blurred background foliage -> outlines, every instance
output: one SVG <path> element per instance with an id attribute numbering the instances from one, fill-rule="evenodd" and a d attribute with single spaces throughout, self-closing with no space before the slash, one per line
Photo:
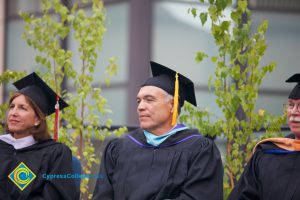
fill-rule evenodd
<path id="1" fill-rule="evenodd" d="M 101 121 L 98 116 L 104 116 L 111 112 L 107 105 L 107 101 L 101 94 L 102 88 L 94 84 L 97 81 L 93 75 L 96 66 L 96 62 L 101 50 L 103 36 L 106 31 L 105 24 L 105 9 L 102 0 L 92 0 L 92 10 L 89 14 L 81 7 L 90 2 L 85 0 L 79 1 L 72 1 L 72 5 L 65 5 L 61 0 L 43 0 L 41 4 L 42 8 L 42 15 L 40 16 L 21 11 L 20 15 L 23 19 L 25 23 L 23 38 L 29 46 L 35 49 L 37 53 L 35 60 L 38 66 L 35 70 L 50 86 L 58 94 L 67 101 L 69 107 L 60 112 L 60 124 L 62 125 L 59 130 L 59 141 L 68 145 L 71 149 L 74 155 L 78 157 L 81 162 L 83 174 L 91 174 L 93 164 L 99 165 L 99 155 L 95 155 L 95 148 L 92 139 L 103 140 L 107 137 L 117 137 L 127 130 L 125 126 L 111 131 L 112 120 Z M 3 84 L 15 81 L 27 74 L 26 72 L 6 71 L 0 75 L 0 83 Z M 111 77 L 117 73 L 116 57 L 108 58 L 108 65 L 105 70 L 105 83 L 109 87 Z M 81 180 L 81 199 L 91 199 L 93 190 L 94 189 L 89 187 L 90 178 L 85 178 Z M 62 48 L 62 43 L 68 37 L 73 37 L 79 45 L 76 52 Z M 77 90 L 72 92 L 67 91 L 62 88 L 66 80 L 71 81 Z M 81 66 L 76 66 L 79 71 L 74 68 L 72 57 L 79 54 Z M 54 115 L 48 117 L 47 120 L 52 133 L 54 126 Z M 3 104 L 0 108 L 1 119 L 4 119 L 7 104 Z"/>
<path id="2" fill-rule="evenodd" d="M 251 156 L 254 145 L 263 138 L 281 135 L 281 126 L 287 121 L 284 112 L 282 116 L 276 116 L 269 113 L 263 108 L 255 110 L 259 88 L 264 77 L 273 71 L 276 66 L 274 62 L 264 66 L 260 66 L 260 62 L 264 54 L 267 47 L 265 35 L 268 28 L 268 21 L 262 21 L 255 33 L 251 28 L 251 12 L 248 8 L 248 4 L 247 0 L 239 0 L 234 4 L 229 0 L 208 0 L 209 6 L 207 10 L 198 10 L 197 8 L 191 7 L 188 11 L 195 18 L 199 20 L 199 25 L 210 25 L 210 31 L 218 50 L 217 55 L 208 55 L 204 52 L 200 51 L 196 53 L 195 60 L 198 64 L 204 59 L 210 58 L 214 65 L 215 70 L 214 75 L 210 77 L 208 85 L 210 90 L 213 91 L 216 97 L 216 103 L 222 112 L 223 117 L 217 117 L 206 109 L 202 109 L 196 108 L 190 105 L 185 105 L 185 114 L 180 118 L 183 122 L 199 129 L 202 134 L 212 137 L 218 136 L 226 140 L 226 153 L 223 160 L 224 166 L 224 198 L 226 199 L 228 195 L 241 175 L 246 164 Z M 225 18 L 224 10 L 230 8 L 230 18 Z M 256 132 L 265 132 L 265 134 L 261 134 L 256 137 Z M 205 3 L 204 0 L 199 0 L 200 3 Z"/>

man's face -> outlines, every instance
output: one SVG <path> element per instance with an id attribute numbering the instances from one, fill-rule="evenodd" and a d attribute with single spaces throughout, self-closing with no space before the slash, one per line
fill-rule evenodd
<path id="1" fill-rule="evenodd" d="M 159 135 L 164 134 L 172 128 L 171 124 L 172 120 L 173 106 L 173 99 L 169 98 L 168 99 L 169 95 L 163 90 L 157 87 L 153 86 L 143 86 L 140 90 L 137 96 L 137 111 L 141 128 L 146 130 L 154 134 Z"/>
<path id="2" fill-rule="evenodd" d="M 288 124 L 291 130 L 295 135 L 297 139 L 300 139 L 300 99 L 289 99 L 288 102 L 287 110 Z"/>

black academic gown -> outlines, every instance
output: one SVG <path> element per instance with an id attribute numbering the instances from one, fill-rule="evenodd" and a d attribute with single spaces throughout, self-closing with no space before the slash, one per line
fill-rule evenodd
<path id="1" fill-rule="evenodd" d="M 259 145 L 257 149 L 245 168 L 243 173 L 240 179 L 227 200 L 300 200 L 300 152 L 288 151 L 282 149 L 270 142 L 268 142 Z"/>
<path id="2" fill-rule="evenodd" d="M 121 138 L 111 141 L 107 146 L 104 154 L 102 160 L 99 173 L 103 178 L 97 180 L 93 198 L 95 200 L 161 200 L 166 199 L 195 200 L 223 200 L 223 169 L 219 151 L 213 141 L 200 135 L 196 130 L 183 130 L 171 136 L 157 147 L 149 145 L 141 129 L 138 129 Z"/>
<path id="3" fill-rule="evenodd" d="M 40 142 L 28 147 L 16 150 L 13 146 L 1 140 L 0 141 L 0 199 L 3 200 L 75 200 L 79 199 L 79 194 L 76 189 L 74 179 L 52 179 L 46 180 L 45 175 L 54 174 L 72 174 L 71 158 L 71 152 L 69 148 L 63 144 L 54 142 L 53 140 L 48 140 Z M 36 175 L 36 178 L 26 187 L 22 190 L 17 187 L 7 176 L 22 162 Z"/>

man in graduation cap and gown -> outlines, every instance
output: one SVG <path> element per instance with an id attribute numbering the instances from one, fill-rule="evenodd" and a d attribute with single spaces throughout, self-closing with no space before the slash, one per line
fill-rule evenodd
<path id="1" fill-rule="evenodd" d="M 0 200 L 33 200 L 37 199 L 60 200 L 74 200 L 79 199 L 79 192 L 76 188 L 74 180 L 65 176 L 73 173 L 72 164 L 71 160 L 72 156 L 70 149 L 65 145 L 52 140 L 47 128 L 46 116 L 50 115 L 56 111 L 55 105 L 59 105 L 61 110 L 69 105 L 55 93 L 36 73 L 32 73 L 18 81 L 14 83 L 18 91 L 10 98 L 6 124 L 6 134 L 0 136 Z M 58 176 L 53 179 L 46 179 L 50 176 Z"/>
<path id="2" fill-rule="evenodd" d="M 166 67 L 151 61 L 151 68 L 153 76 L 146 81 L 141 87 L 137 95 L 137 111 L 139 118 L 140 128 L 123 136 L 123 137 L 112 141 L 107 145 L 102 159 L 99 173 L 103 178 L 97 180 L 93 198 L 95 200 L 106 200 L 110 199 L 121 200 L 161 200 L 166 199 L 195 200 L 223 200 L 223 170 L 220 153 L 213 141 L 199 134 L 198 130 L 193 130 L 182 124 L 177 124 L 177 116 L 185 100 L 196 106 L 196 102 L 193 82 L 182 75 Z"/>
<path id="3" fill-rule="evenodd" d="M 287 116 L 288 124 L 292 133 L 284 138 L 271 138 L 263 140 L 256 145 L 253 156 L 248 163 L 243 173 L 235 187 L 227 200 L 300 200 L 300 74 L 295 74 L 285 81 L 288 82 L 297 82 L 297 84 L 291 92 L 288 98 L 287 107 Z"/>

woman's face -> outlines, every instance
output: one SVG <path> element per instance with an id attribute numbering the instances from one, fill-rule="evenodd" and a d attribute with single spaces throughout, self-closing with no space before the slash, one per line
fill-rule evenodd
<path id="1" fill-rule="evenodd" d="M 34 126 L 38 125 L 39 124 L 39 120 L 35 112 L 31 106 L 26 99 L 24 95 L 19 95 L 13 99 L 9 107 L 7 118 L 7 122 L 8 130 L 12 133 L 13 133 L 15 138 L 17 138 L 16 136 L 21 134 L 23 135 L 29 133 L 28 130 L 29 130 Z"/>

